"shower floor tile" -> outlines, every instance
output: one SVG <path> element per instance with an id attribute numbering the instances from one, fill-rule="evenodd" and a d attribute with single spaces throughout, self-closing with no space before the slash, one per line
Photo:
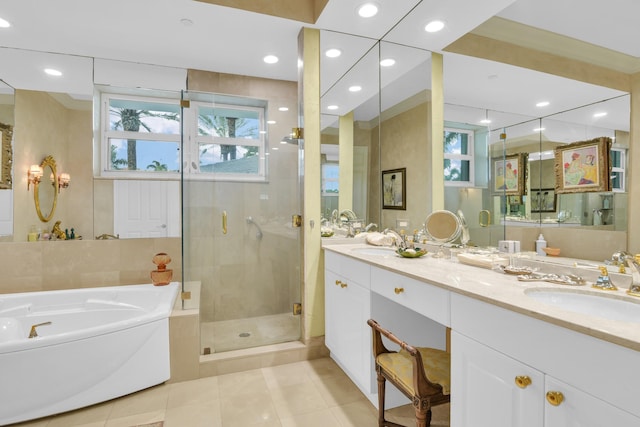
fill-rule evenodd
<path id="1" fill-rule="evenodd" d="M 201 323 L 201 346 L 202 352 L 208 347 L 211 353 L 217 353 L 261 346 L 298 340 L 300 336 L 300 316 L 295 316 L 290 313 L 277 314 L 250 318 Z"/>

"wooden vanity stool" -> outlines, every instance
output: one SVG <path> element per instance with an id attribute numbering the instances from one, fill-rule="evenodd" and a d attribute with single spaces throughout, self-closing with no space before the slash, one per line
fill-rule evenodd
<path id="1" fill-rule="evenodd" d="M 373 336 L 373 350 L 378 387 L 378 405 L 379 409 L 378 422 L 379 427 L 395 426 L 402 427 L 401 425 L 385 420 L 385 380 L 389 381 L 411 400 L 415 410 L 417 427 L 429 427 L 431 420 L 431 407 L 450 402 L 450 354 L 442 350 L 430 348 L 421 348 L 413 347 L 398 338 L 392 333 L 381 327 L 375 320 L 371 319 L 367 323 L 372 328 Z M 381 334 L 401 347 L 400 351 L 390 351 L 384 346 Z"/>

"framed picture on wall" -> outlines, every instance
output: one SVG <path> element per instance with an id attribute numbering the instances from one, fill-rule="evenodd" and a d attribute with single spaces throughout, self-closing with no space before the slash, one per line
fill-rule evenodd
<path id="1" fill-rule="evenodd" d="M 522 196 L 524 192 L 526 176 L 526 153 L 519 153 L 514 155 L 510 155 L 500 158 L 495 158 L 492 163 L 493 189 L 494 193 L 515 196 Z"/>
<path id="2" fill-rule="evenodd" d="M 557 196 L 554 188 L 545 188 L 541 189 L 530 189 L 531 201 L 531 213 L 550 212 L 555 212 L 556 208 Z"/>
<path id="3" fill-rule="evenodd" d="M 389 209 L 406 210 L 406 168 L 401 168 L 386 171 L 382 171 L 382 191 L 383 209 Z"/>
<path id="4" fill-rule="evenodd" d="M 13 128 L 12 126 L 0 123 L 0 189 L 12 189 L 12 136 Z"/>
<path id="5" fill-rule="evenodd" d="M 610 161 L 609 156 L 612 140 L 607 137 L 601 137 L 588 141 L 577 142 L 556 148 L 555 155 L 556 193 L 600 192 L 610 190 Z"/>

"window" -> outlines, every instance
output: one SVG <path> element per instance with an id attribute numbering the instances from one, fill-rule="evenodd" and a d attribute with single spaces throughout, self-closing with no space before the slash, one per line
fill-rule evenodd
<path id="1" fill-rule="evenodd" d="M 328 162 L 322 164 L 321 175 L 322 173 L 322 187 L 321 191 L 323 196 L 338 196 L 339 190 L 339 164 L 334 162 Z"/>
<path id="2" fill-rule="evenodd" d="M 610 152 L 611 164 L 612 167 L 611 172 L 611 183 L 612 191 L 621 192 L 625 192 L 625 180 L 626 158 L 626 150 L 618 148 L 612 148 Z"/>
<path id="3" fill-rule="evenodd" d="M 446 186 L 474 186 L 473 157 L 473 147 L 474 135 L 472 131 L 459 129 L 445 128 L 444 137 L 444 178 Z"/>
<path id="4" fill-rule="evenodd" d="M 102 166 L 101 175 L 109 177 L 134 178 L 178 178 L 181 166 L 180 146 L 182 141 L 184 149 L 184 172 L 192 179 L 209 179 L 251 181 L 264 181 L 266 177 L 265 101 L 235 97 L 209 94 L 206 103 L 199 99 L 190 103 L 190 107 L 181 110 L 179 99 L 160 97 L 156 98 L 108 93 L 102 93 Z"/>
<path id="5" fill-rule="evenodd" d="M 222 179 L 265 179 L 265 137 L 263 132 L 264 108 L 245 106 L 203 103 L 192 103 L 192 108 L 197 118 L 197 133 L 195 139 L 195 146 L 192 151 L 192 156 L 196 155 L 199 161 L 191 163 L 194 172 Z"/>
<path id="6" fill-rule="evenodd" d="M 177 174 L 180 169 L 180 130 L 181 126 L 180 109 L 178 101 L 162 99 L 122 96 L 104 93 L 102 99 L 104 122 L 102 171 L 105 176 L 123 176 L 159 174 Z"/>

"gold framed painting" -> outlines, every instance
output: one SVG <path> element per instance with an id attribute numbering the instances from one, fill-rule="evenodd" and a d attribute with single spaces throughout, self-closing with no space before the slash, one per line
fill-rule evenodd
<path id="1" fill-rule="evenodd" d="M 493 159 L 493 166 L 492 170 L 493 176 L 493 192 L 499 194 L 517 196 L 521 196 L 524 194 L 526 178 L 526 166 L 527 153 L 519 153 L 512 155 L 508 155 L 504 157 Z"/>
<path id="2" fill-rule="evenodd" d="M 556 194 L 566 193 L 595 192 L 610 191 L 610 161 L 609 154 L 612 142 L 610 137 L 600 137 L 592 140 L 576 142 L 555 149 Z"/>
<path id="3" fill-rule="evenodd" d="M 0 189 L 12 189 L 12 140 L 13 128 L 12 126 L 0 123 Z"/>
<path id="4" fill-rule="evenodd" d="M 389 209 L 406 210 L 406 168 L 401 168 L 392 170 L 382 171 L 382 189 L 383 193 L 382 197 L 383 203 L 383 209 Z"/>

